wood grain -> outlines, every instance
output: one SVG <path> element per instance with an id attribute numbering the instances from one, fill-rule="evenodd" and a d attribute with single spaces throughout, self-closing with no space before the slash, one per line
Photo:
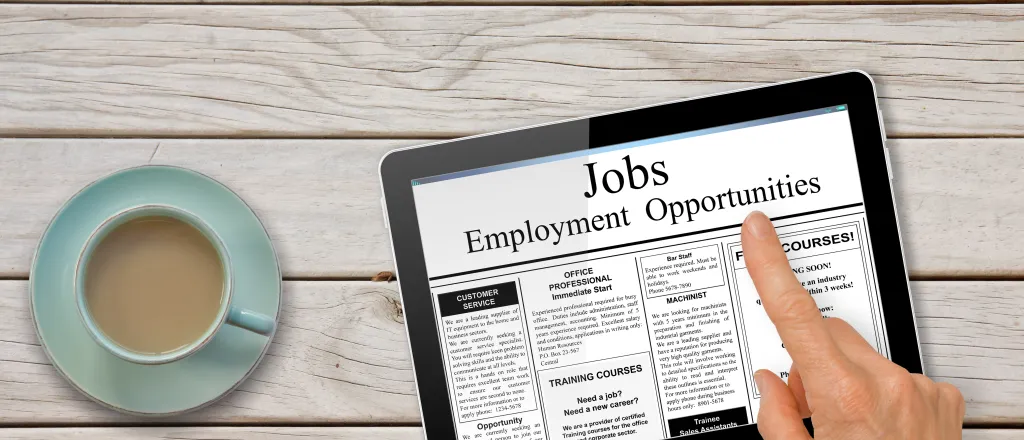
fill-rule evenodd
<path id="1" fill-rule="evenodd" d="M 557 7 L 373 7 L 42 5 L 0 5 L 0 134 L 11 136 L 116 136 L 447 137 L 521 126 L 854 68 L 874 74 L 887 127 L 891 136 L 1024 136 L 1024 5 L 929 6 Z"/>
<path id="2" fill-rule="evenodd" d="M 259 214 L 275 244 L 286 277 L 367 277 L 392 267 L 390 246 L 382 218 L 377 163 L 387 150 L 418 141 L 290 141 L 268 140 L 226 141 L 162 140 L 39 140 L 1 139 L 0 144 L 0 188 L 18 188 L 0 191 L 0 276 L 27 277 L 34 250 L 50 219 L 64 202 L 92 181 L 119 169 L 151 163 L 179 165 L 200 171 L 220 181 L 238 193 Z"/>
<path id="3" fill-rule="evenodd" d="M 712 5 L 759 5 L 840 5 L 863 4 L 871 5 L 882 4 L 953 4 L 1020 3 L 1022 0 L 841 0 L 218 0 L 215 4 L 240 5 L 337 5 L 378 6 L 382 5 L 399 6 L 560 6 L 568 5 L 579 6 L 635 6 L 640 5 L 663 6 Z M 174 4 L 178 5 L 211 4 L 212 2 L 204 0 L 0 0 L 0 4 L 5 3 L 51 3 L 84 4 L 100 3 L 105 4 Z"/>
<path id="4" fill-rule="evenodd" d="M 122 168 L 149 163 L 177 165 L 192 168 L 218 179 L 240 194 L 262 217 L 278 250 L 286 278 L 368 278 L 379 271 L 393 268 L 387 231 L 383 226 L 377 170 L 378 159 L 390 148 L 422 142 L 413 140 L 155 140 L 133 139 L 0 139 L 0 196 L 0 278 L 27 277 L 35 247 L 48 222 L 66 200 L 91 181 Z M 1024 180 L 1024 139 L 963 139 L 929 140 L 909 139 L 891 141 L 898 208 L 911 274 L 918 277 L 981 276 L 1024 277 L 1024 255 L 1019 250 L 1019 243 L 1024 243 L 1024 201 L 1016 195 Z"/>
<path id="5" fill-rule="evenodd" d="M 913 277 L 1024 277 L 1024 255 L 1020 251 L 1020 243 L 1024 243 L 1024 200 L 1017 195 L 1024 180 L 1024 140 L 1016 139 L 968 140 L 889 140 L 894 177 L 893 181 L 905 253 Z"/>
<path id="6" fill-rule="evenodd" d="M 285 302 L 279 331 L 267 356 L 251 378 L 223 401 L 201 412 L 167 420 L 136 419 L 113 413 L 87 400 L 67 385 L 50 366 L 35 337 L 28 308 L 26 281 L 0 281 L 0 410 L 0 425 L 23 424 L 60 424 L 299 423 L 303 424 L 376 423 L 419 423 L 419 416 L 398 294 L 394 283 L 348 282 L 285 282 Z M 1024 375 L 1024 361 L 1019 354 L 1024 348 L 1024 326 L 1021 322 L 1024 308 L 1024 282 L 916 282 L 912 285 L 926 367 L 932 377 L 958 385 L 968 401 L 967 418 L 970 423 L 1024 423 Z"/>
<path id="7" fill-rule="evenodd" d="M 137 419 L 112 412 L 90 401 L 67 384 L 50 365 L 36 338 L 27 299 L 28 282 L 0 280 L 0 425 L 24 423 L 63 423 L 85 425 L 111 422 L 177 423 L 190 422 L 275 423 L 300 421 L 304 423 L 417 423 L 419 415 L 401 307 L 394 283 L 346 282 L 286 282 L 278 331 L 266 356 L 251 377 L 221 402 L 200 412 L 169 420 Z"/>
<path id="8" fill-rule="evenodd" d="M 356 439 L 379 440 L 418 440 L 423 438 L 421 429 L 409 427 L 398 428 L 294 427 L 194 427 L 158 428 L 130 427 L 132 428 L 44 428 L 12 429 L 1 431 L 9 440 L 47 440 L 51 439 L 88 440 L 293 440 L 297 437 L 304 439 L 336 439 L 341 440 Z M 964 432 L 964 440 L 999 440 L 1020 439 L 1021 433 L 1015 430 L 983 430 L 969 429 Z"/>

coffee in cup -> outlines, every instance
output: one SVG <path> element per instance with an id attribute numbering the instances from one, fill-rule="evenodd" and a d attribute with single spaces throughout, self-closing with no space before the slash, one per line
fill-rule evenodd
<path id="1" fill-rule="evenodd" d="M 158 354 L 172 352 L 186 346 L 199 338 L 215 323 L 221 304 L 224 285 L 223 267 L 215 247 L 200 231 L 183 221 L 166 216 L 148 216 L 130 220 L 110 231 L 97 245 L 85 270 L 85 294 L 86 306 L 96 324 L 105 335 L 120 346 L 137 353 Z"/>
<path id="2" fill-rule="evenodd" d="M 165 205 L 143 205 L 127 209 L 109 218 L 94 231 L 83 250 L 76 267 L 75 292 L 80 316 L 93 339 L 113 354 L 127 361 L 143 364 L 159 364 L 176 361 L 194 353 L 207 344 L 225 323 L 270 337 L 276 326 L 275 319 L 233 304 L 233 274 L 230 255 L 219 235 L 203 220 L 183 209 Z"/>

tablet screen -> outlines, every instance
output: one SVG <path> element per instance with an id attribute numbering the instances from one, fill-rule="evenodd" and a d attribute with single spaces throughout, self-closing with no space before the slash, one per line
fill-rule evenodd
<path id="1" fill-rule="evenodd" d="M 774 220 L 795 274 L 815 299 L 823 315 L 845 318 L 885 357 L 888 351 L 847 106 L 833 107 L 416 180 L 412 185 L 455 429 L 459 439 L 655 439 L 689 435 L 755 423 L 761 396 L 751 377 L 754 371 L 767 368 L 786 380 L 792 363 L 748 276 L 740 243 L 740 224 L 751 210 L 761 210 Z"/>

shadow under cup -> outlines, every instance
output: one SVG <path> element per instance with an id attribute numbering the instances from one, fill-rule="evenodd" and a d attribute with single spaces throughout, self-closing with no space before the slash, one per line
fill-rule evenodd
<path id="1" fill-rule="evenodd" d="M 78 259 L 74 278 L 75 296 L 80 317 L 92 338 L 109 352 L 127 361 L 140 364 L 161 364 L 175 361 L 195 353 L 207 344 L 225 323 L 268 336 L 273 333 L 276 323 L 271 317 L 230 305 L 233 294 L 233 274 L 229 252 L 216 232 L 206 223 L 190 212 L 168 205 L 143 205 L 124 210 L 108 218 L 91 235 Z M 107 321 L 97 319 L 90 307 L 87 289 L 95 288 L 87 282 L 91 271 L 97 271 L 90 265 L 106 239 L 116 232 L 127 233 L 121 227 L 131 228 L 130 222 L 149 219 L 167 221 L 194 238 L 197 231 L 212 247 L 220 264 L 221 289 L 219 298 L 209 293 L 206 303 L 191 311 L 189 301 L 179 301 L 178 292 L 171 291 L 156 293 L 154 282 L 125 281 L 116 295 L 141 295 L 133 298 L 121 298 L 137 305 L 142 295 L 160 295 L 158 302 L 149 307 L 115 307 L 96 314 Z M 166 329 L 168 324 L 177 325 L 181 313 L 190 314 L 191 324 L 182 323 L 182 328 L 171 329 L 189 335 L 183 344 L 176 344 L 175 348 L 149 352 L 129 348 L 105 333 L 100 321 L 110 326 L 111 312 L 116 320 L 124 317 L 125 322 L 131 322 L 136 330 L 153 330 L 144 326 L 151 322 L 160 321 Z M 203 270 L 203 274 L 193 273 L 194 278 L 215 276 L 214 257 L 198 255 L 193 265 Z M 130 250 L 160 245 L 142 241 L 130 241 Z M 119 272 L 116 266 L 107 270 L 115 272 L 110 277 L 127 277 L 140 275 Z M 114 260 L 124 264 L 137 262 L 124 260 L 136 256 L 132 254 Z M 171 277 L 189 277 L 189 273 L 167 274 Z M 156 248 L 147 248 L 150 254 L 162 252 Z M 208 320 L 209 324 L 200 334 L 199 330 Z M 146 332 L 140 331 L 130 336 L 137 337 Z M 158 267 L 149 271 L 159 271 L 165 268 Z M 206 291 L 216 292 L 211 285 Z M 172 309 L 179 315 L 170 316 Z M 104 303 L 95 307 L 110 307 Z M 183 279 L 187 286 L 190 279 Z M 169 318 L 163 320 L 146 318 Z"/>

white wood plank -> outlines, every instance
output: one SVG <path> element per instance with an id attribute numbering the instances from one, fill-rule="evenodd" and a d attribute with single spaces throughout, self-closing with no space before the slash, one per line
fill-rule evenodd
<path id="1" fill-rule="evenodd" d="M 90 424 L 110 422 L 174 423 L 181 422 L 222 422 L 245 423 L 301 421 L 305 423 L 418 423 L 419 415 L 401 307 L 394 283 L 349 282 L 287 282 L 277 334 L 265 358 L 250 378 L 221 402 L 204 411 L 168 420 L 131 418 L 108 410 L 90 401 L 65 382 L 50 365 L 35 336 L 27 299 L 27 281 L 0 281 L 0 413 L 0 425 L 15 423 L 59 423 Z"/>
<path id="2" fill-rule="evenodd" d="M 253 136 L 411 137 L 472 134 L 854 68 L 874 73 L 888 130 L 892 136 L 1024 135 L 1024 40 L 1024 5 L 926 6 L 560 7 L 304 7 L 65 5 L 11 5 L 0 5 L 0 135 Z"/>
<path id="3" fill-rule="evenodd" d="M 47 440 L 52 439 L 85 440 L 258 440 L 293 440 L 297 437 L 305 439 L 336 439 L 340 440 L 355 439 L 380 440 L 416 440 L 424 438 L 420 428 L 357 428 L 335 427 L 193 427 L 159 428 L 126 427 L 124 428 L 33 428 L 0 430 L 0 434 L 11 440 Z M 985 430 L 969 429 L 964 432 L 964 440 L 1004 440 L 1024 438 L 1024 431 L 1016 430 Z"/>
<path id="4" fill-rule="evenodd" d="M 125 140 L 39 140 L 1 139 L 0 144 L 0 237 L 0 276 L 27 276 L 35 248 L 50 219 L 65 201 L 90 182 L 119 169 L 148 163 L 186 166 L 217 179 L 238 193 L 257 212 L 275 243 L 285 276 L 316 277 L 322 276 L 367 277 L 392 267 L 390 246 L 382 218 L 377 163 L 384 152 L 411 141 L 289 141 L 267 140 L 228 141 Z"/>
<path id="5" fill-rule="evenodd" d="M 223 401 L 203 411 L 170 420 L 136 419 L 115 414 L 87 400 L 67 385 L 49 365 L 36 340 L 29 315 L 26 281 L 1 281 L 0 286 L 0 414 L 0 424 L 191 423 L 419 423 L 419 418 L 403 323 L 395 283 L 345 282 L 285 282 L 286 300 L 279 331 L 269 354 L 251 378 Z M 1024 328 L 1020 312 L 1024 307 L 1024 282 L 914 282 L 913 288 L 926 367 L 934 378 L 958 385 L 968 400 L 967 418 L 970 423 L 1024 423 L 1024 375 Z"/>
<path id="6" fill-rule="evenodd" d="M 1024 199 L 1019 197 L 1021 185 L 1024 181 L 1024 139 L 966 139 L 962 140 L 890 140 L 888 144 L 891 151 L 896 198 L 905 253 L 912 276 L 925 277 L 971 276 L 1024 277 L 1024 253 L 1020 253 L 1020 244 L 1024 242 Z"/>
<path id="7" fill-rule="evenodd" d="M 611 6 L 638 5 L 669 6 L 695 4 L 700 5 L 714 4 L 719 5 L 776 5 L 837 4 L 841 5 L 860 4 L 933 4 L 984 4 L 988 0 L 855 0 L 846 1 L 838 0 L 714 0 L 710 2 L 698 0 L 635 0 L 625 3 L 620 0 L 221 0 L 217 4 L 260 5 L 346 5 L 445 6 L 512 6 L 517 5 L 532 6 L 536 5 L 551 6 L 571 5 L 576 6 Z M 120 4 L 204 4 L 204 0 L 17 0 L 0 0 L 0 4 L 5 3 L 61 3 L 72 4 L 95 3 Z M 1020 3 L 1020 0 L 1008 0 L 1003 3 Z"/>
<path id="8" fill-rule="evenodd" d="M 286 277 L 368 277 L 380 271 L 392 269 L 390 246 L 381 215 L 377 166 L 379 158 L 390 148 L 423 142 L 412 140 L 274 140 L 0 139 L 0 246 L 0 277 L 26 277 L 39 237 L 62 203 L 91 181 L 118 169 L 148 163 L 172 164 L 195 169 L 221 181 L 240 194 L 261 216 L 276 244 Z M 1024 243 L 1024 200 L 1015 196 L 1024 166 L 1024 139 L 970 139 L 924 140 L 890 140 L 896 177 L 895 185 L 909 267 L 914 276 L 1024 276 L 1024 255 L 1019 250 L 1019 243 Z"/>
<path id="9" fill-rule="evenodd" d="M 968 422 L 1018 422 L 1023 420 L 1024 402 L 1024 329 L 1021 313 L 1024 309 L 1024 282 L 936 282 L 911 282 L 916 315 L 926 372 L 935 379 L 955 384 L 964 394 L 968 409 Z"/>

